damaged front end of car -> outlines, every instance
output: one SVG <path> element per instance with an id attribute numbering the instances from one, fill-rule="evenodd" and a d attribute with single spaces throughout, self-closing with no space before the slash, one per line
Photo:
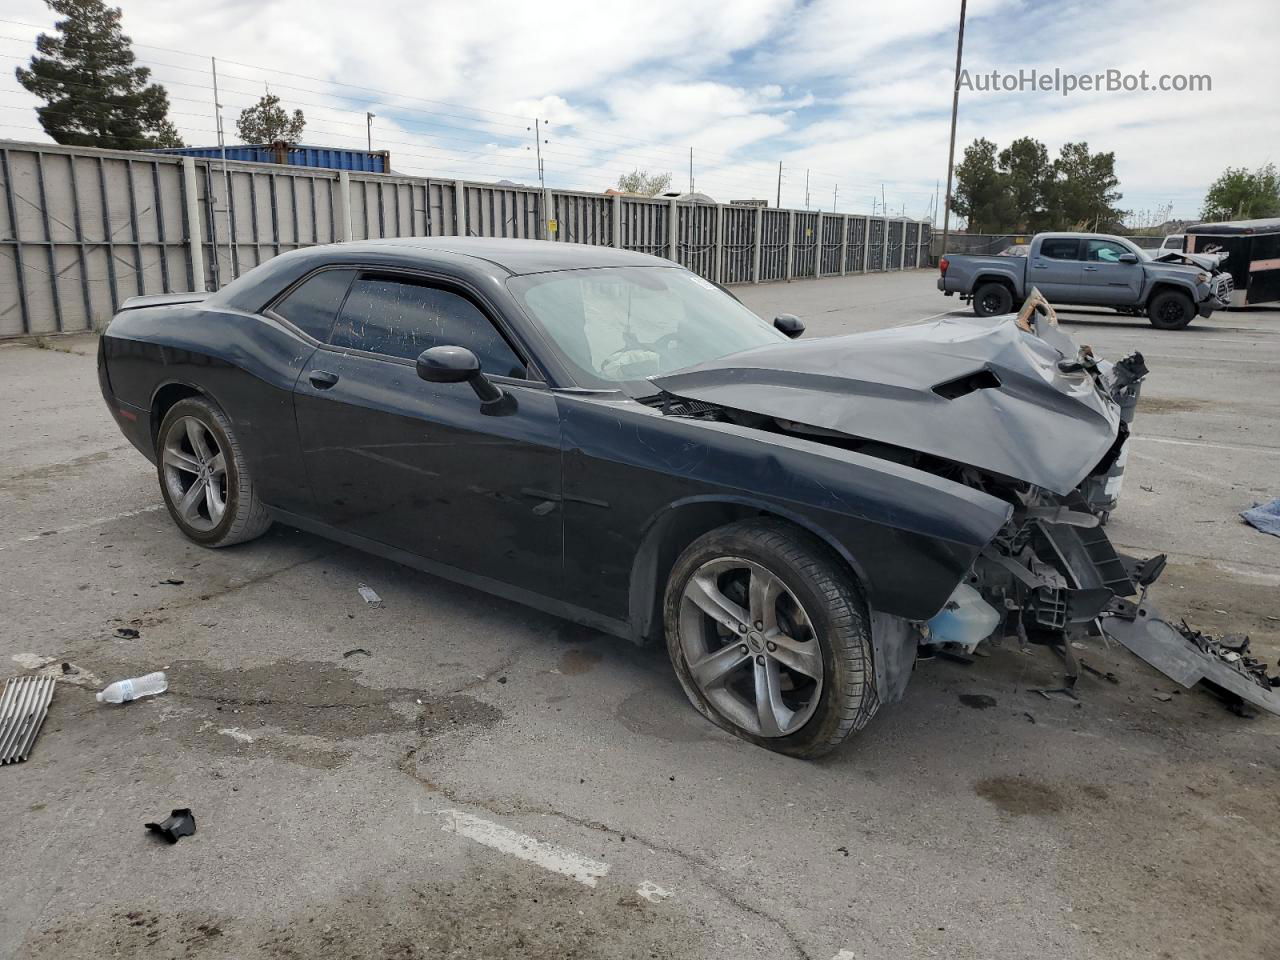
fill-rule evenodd
<path id="1" fill-rule="evenodd" d="M 1092 633 L 1118 642 L 1174 681 L 1187 687 L 1203 681 L 1234 706 L 1253 705 L 1280 714 L 1280 682 L 1248 653 L 1247 637 L 1212 638 L 1166 618 L 1146 595 L 1166 565 L 1163 555 L 1142 560 L 1117 553 L 1103 529 L 1121 491 L 1130 430 L 1147 368 L 1140 353 L 1112 363 L 1099 358 L 1059 328 L 1051 308 L 1035 292 L 1018 315 L 992 318 L 953 318 L 885 331 L 757 349 L 652 380 L 664 393 L 650 400 L 668 415 L 727 420 L 754 429 L 804 438 L 903 464 L 977 489 L 1010 505 L 1009 519 L 978 556 L 941 610 L 928 621 L 893 625 L 896 631 L 886 671 L 902 678 L 880 692 L 885 700 L 897 699 L 905 683 L 902 656 L 915 656 L 900 645 L 971 652 L 984 640 L 1049 646 L 1062 657 L 1067 672 L 1063 692 L 1072 697 L 1079 671 L 1072 643 Z"/>

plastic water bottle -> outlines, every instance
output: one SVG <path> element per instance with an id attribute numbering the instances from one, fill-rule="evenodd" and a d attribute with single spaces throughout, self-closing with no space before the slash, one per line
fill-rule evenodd
<path id="1" fill-rule="evenodd" d="M 95 696 L 99 703 L 121 703 L 164 692 L 167 688 L 167 680 L 164 672 L 155 672 L 141 677 L 122 680 L 112 683 Z"/>

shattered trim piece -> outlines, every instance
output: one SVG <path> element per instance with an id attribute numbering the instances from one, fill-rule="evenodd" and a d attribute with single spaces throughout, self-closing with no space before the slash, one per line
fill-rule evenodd
<path id="1" fill-rule="evenodd" d="M 28 756 L 47 713 L 53 694 L 55 681 L 53 676 L 26 677 L 9 678 L 0 698 L 0 765 L 24 761 Z"/>

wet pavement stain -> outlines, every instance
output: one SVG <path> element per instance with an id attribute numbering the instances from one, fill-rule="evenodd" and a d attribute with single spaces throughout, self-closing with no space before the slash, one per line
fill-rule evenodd
<path id="1" fill-rule="evenodd" d="M 1050 786 L 1039 781 L 1018 777 L 993 777 L 979 781 L 974 788 L 976 794 L 989 801 L 1002 811 L 1016 816 L 1029 815 L 1044 815 L 1060 813 L 1066 804 L 1060 794 Z"/>
<path id="2" fill-rule="evenodd" d="M 574 676 L 586 673 L 595 668 L 602 660 L 601 654 L 592 650 L 574 649 L 566 652 L 560 657 L 558 668 L 561 674 L 568 676 Z"/>
<path id="3" fill-rule="evenodd" d="M 959 701 L 965 706 L 974 709 L 984 710 L 996 706 L 997 702 L 995 698 L 988 695 L 978 694 L 959 694 Z"/>

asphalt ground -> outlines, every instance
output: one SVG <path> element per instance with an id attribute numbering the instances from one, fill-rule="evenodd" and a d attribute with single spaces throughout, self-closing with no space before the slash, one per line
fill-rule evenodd
<path id="1" fill-rule="evenodd" d="M 747 745 L 706 724 L 685 702 L 661 649 L 642 649 L 288 528 L 221 552 L 183 540 L 161 507 L 153 468 L 121 438 L 99 397 L 91 337 L 0 348 L 0 676 L 50 670 L 63 677 L 30 760 L 0 770 L 0 957 L 340 957 L 1055 958 L 1276 956 L 1280 856 L 1280 718 L 1235 716 L 1203 691 L 1182 691 L 1122 650 L 1093 643 L 1075 653 L 1119 682 L 1084 676 L 1079 704 L 1033 692 L 1061 683 L 1061 665 L 1047 651 L 996 647 L 970 667 L 941 659 L 919 663 L 904 701 L 884 708 L 865 731 L 821 763 L 798 762 Z M 1171 564 L 1152 594 L 1167 610 L 1213 632 L 1248 632 L 1268 660 L 1280 655 L 1280 542 L 1242 524 L 1238 510 L 1280 494 L 1280 310 L 1230 311 L 1172 334 L 1104 311 L 1063 313 L 1066 328 L 1107 357 L 1142 349 L 1151 367 L 1113 540 L 1134 553 L 1169 552 Z M 891 326 L 962 307 L 935 291 L 932 271 L 745 287 L 735 291 L 759 314 L 798 313 L 816 337 Z M 100 683 L 165 668 L 169 692 L 119 708 L 94 702 Z M 169 847 L 142 826 L 182 806 L 194 810 L 198 833 Z M 384 599 L 376 608 L 356 593 L 364 582 Z"/>

